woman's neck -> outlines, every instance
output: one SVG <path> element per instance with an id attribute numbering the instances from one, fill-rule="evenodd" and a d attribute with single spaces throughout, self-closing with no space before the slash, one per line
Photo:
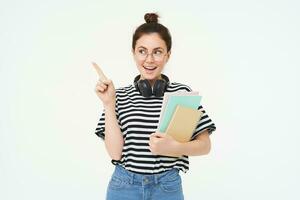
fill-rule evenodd
<path id="1" fill-rule="evenodd" d="M 154 79 L 150 80 L 148 80 L 151 86 L 152 88 L 156 80 L 161 79 L 162 79 L 162 76 L 160 75 Z M 145 79 L 143 78 L 141 77 L 141 79 Z"/>

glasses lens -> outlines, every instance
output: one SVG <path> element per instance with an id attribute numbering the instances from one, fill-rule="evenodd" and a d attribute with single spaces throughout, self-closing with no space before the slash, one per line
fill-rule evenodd
<path id="1" fill-rule="evenodd" d="M 152 58 L 156 61 L 160 61 L 164 58 L 165 54 L 162 53 L 164 52 L 152 52 L 150 55 L 147 51 L 143 50 L 139 50 L 136 55 L 137 55 L 138 59 L 143 60 L 147 60 L 145 59 L 149 56 L 154 57 Z"/>
<path id="2" fill-rule="evenodd" d="M 163 54 L 155 54 L 153 55 L 154 59 L 154 60 L 159 61 L 161 61 L 163 58 Z"/>

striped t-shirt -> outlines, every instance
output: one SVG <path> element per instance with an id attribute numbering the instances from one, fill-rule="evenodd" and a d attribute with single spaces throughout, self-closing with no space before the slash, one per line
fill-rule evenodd
<path id="1" fill-rule="evenodd" d="M 163 97 L 158 97 L 152 96 L 148 98 L 142 96 L 136 89 L 133 84 L 129 85 L 129 86 L 116 89 L 116 115 L 124 140 L 124 144 L 121 159 L 119 162 L 113 162 L 111 163 L 121 165 L 126 169 L 130 171 L 145 174 L 151 174 L 158 173 L 175 168 L 187 172 L 189 168 L 189 163 L 188 156 L 176 157 L 161 156 L 152 154 L 149 148 L 149 137 L 151 133 L 156 132 L 163 100 Z M 216 129 L 215 125 L 209 117 L 201 105 L 197 108 L 204 113 L 198 123 L 191 140 L 192 140 L 203 131 L 207 129 L 210 134 Z M 105 111 L 104 109 L 96 128 L 95 132 L 100 138 L 105 139 Z M 171 82 L 165 92 L 188 91 L 192 91 L 190 87 L 184 84 Z"/>

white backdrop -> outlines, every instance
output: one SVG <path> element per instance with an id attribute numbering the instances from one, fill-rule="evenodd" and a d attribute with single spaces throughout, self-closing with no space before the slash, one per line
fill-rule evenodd
<path id="1" fill-rule="evenodd" d="M 191 157 L 190 171 L 186 174 L 182 174 L 184 191 L 186 199 L 238 200 L 267 199 L 299 199 L 300 162 L 298 158 L 300 134 L 298 123 L 299 115 L 299 79 L 300 26 L 299 2 L 290 0 L 272 1 L 265 0 L 245 1 L 232 0 L 226 1 L 99 1 L 61 1 L 57 0 L 47 1 L 29 0 L 0 1 L 0 116 L 0 200 L 28 199 L 33 200 L 71 199 L 76 200 L 88 199 L 93 200 L 104 199 L 106 189 L 113 167 L 105 150 L 103 142 L 93 133 L 103 106 L 93 91 L 98 78 L 91 64 L 91 60 L 97 62 L 114 82 L 116 87 L 128 85 L 138 73 L 130 52 L 132 35 L 135 28 L 144 22 L 143 17 L 146 12 L 158 12 L 161 16 L 161 22 L 170 29 L 174 42 L 171 58 L 164 72 L 174 81 L 186 83 L 203 95 L 203 105 L 216 124 L 218 130 L 211 135 L 212 149 L 208 156 Z"/>

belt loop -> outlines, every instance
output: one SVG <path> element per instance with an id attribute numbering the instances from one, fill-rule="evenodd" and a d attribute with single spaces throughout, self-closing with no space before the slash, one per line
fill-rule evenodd
<path id="1" fill-rule="evenodd" d="M 154 175 L 154 180 L 155 184 L 158 184 L 159 175 L 154 174 L 156 175 Z"/>
<path id="2" fill-rule="evenodd" d="M 130 184 L 133 184 L 134 182 L 134 175 L 135 177 L 134 173 L 130 173 Z"/>

